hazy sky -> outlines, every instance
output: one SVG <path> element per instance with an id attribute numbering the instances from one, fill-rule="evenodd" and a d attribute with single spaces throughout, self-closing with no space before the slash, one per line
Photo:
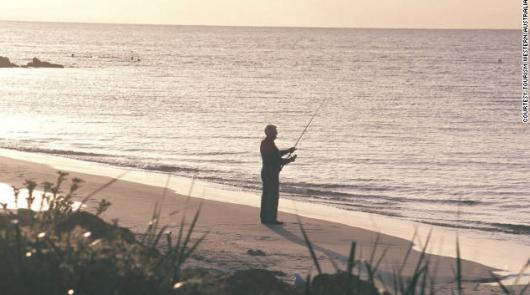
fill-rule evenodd
<path id="1" fill-rule="evenodd" d="M 271 26 L 353 27 L 424 28 L 520 28 L 521 1 L 517 0 L 0 0 L 0 20 L 25 20 L 93 22 L 131 23 L 176 24 L 199 25 Z"/>

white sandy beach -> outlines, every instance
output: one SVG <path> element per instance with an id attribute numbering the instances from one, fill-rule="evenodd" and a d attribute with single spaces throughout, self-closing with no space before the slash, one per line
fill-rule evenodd
<path id="1" fill-rule="evenodd" d="M 388 248 L 381 270 L 383 274 L 390 274 L 393 267 L 400 263 L 410 243 L 414 230 L 418 230 L 420 239 L 416 241 L 415 249 L 419 247 L 432 227 L 414 224 L 386 217 L 342 210 L 325 206 L 287 200 L 280 200 L 280 219 L 287 223 L 282 227 L 270 227 L 259 224 L 259 196 L 254 193 L 226 190 L 219 186 L 200 182 L 195 182 L 188 204 L 185 197 L 190 191 L 191 179 L 170 177 L 166 196 L 162 198 L 168 175 L 132 170 L 126 170 L 99 164 L 45 155 L 33 154 L 1 149 L 0 154 L 0 182 L 21 186 L 25 179 L 33 179 L 39 182 L 55 180 L 57 170 L 69 172 L 71 177 L 79 177 L 85 181 L 79 198 L 106 183 L 112 178 L 127 172 L 121 179 L 99 193 L 87 204 L 90 211 L 100 199 L 105 198 L 113 204 L 103 217 L 108 220 L 119 219 L 120 224 L 138 232 L 144 231 L 150 220 L 155 203 L 162 204 L 161 224 L 168 224 L 174 233 L 184 213 L 190 218 L 200 202 L 202 209 L 196 232 L 197 236 L 208 232 L 207 238 L 200 246 L 190 265 L 229 270 L 234 270 L 253 267 L 282 271 L 288 280 L 297 272 L 305 275 L 313 268 L 301 234 L 295 213 L 299 215 L 309 235 L 316 247 L 317 253 L 326 271 L 333 271 L 328 256 L 334 257 L 342 266 L 346 260 L 352 239 L 358 244 L 357 259 L 369 259 L 377 234 L 381 233 L 379 253 Z M 479 240 L 474 236 L 461 234 L 461 245 L 464 259 L 464 278 L 469 281 L 490 278 L 490 271 L 499 270 L 516 273 L 526 261 L 530 248 L 508 241 L 495 241 Z M 445 256 L 430 255 L 430 259 L 439 261 L 438 280 L 442 289 L 450 293 L 450 283 L 454 278 L 453 271 L 456 261 L 448 256 L 455 256 L 455 233 L 435 227 L 429 252 Z M 470 283 L 466 285 L 466 294 L 495 294 L 498 290 L 489 286 Z M 414 252 L 405 270 L 412 271 L 419 256 L 419 252 Z M 249 255 L 248 250 L 262 250 L 266 256 Z"/>

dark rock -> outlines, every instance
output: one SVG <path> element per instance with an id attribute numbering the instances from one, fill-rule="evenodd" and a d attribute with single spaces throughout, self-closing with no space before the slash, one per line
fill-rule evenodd
<path id="1" fill-rule="evenodd" d="M 276 277 L 282 273 L 260 269 L 251 269 L 238 271 L 224 281 L 224 286 L 222 294 L 238 295 L 259 294 L 277 295 L 290 294 L 294 294 L 294 286 L 287 284 Z"/>
<path id="2" fill-rule="evenodd" d="M 71 232 L 77 225 L 91 232 L 91 237 L 95 239 L 101 238 L 107 240 L 112 240 L 120 238 L 130 243 L 136 242 L 134 234 L 130 230 L 107 223 L 97 216 L 87 212 L 79 211 L 81 212 L 76 212 L 69 216 L 63 221 L 57 224 L 56 228 L 57 232 Z"/>
<path id="3" fill-rule="evenodd" d="M 55 64 L 39 60 L 38 58 L 34 57 L 32 61 L 27 64 L 27 67 L 46 68 L 64 68 L 64 66 L 59 64 Z"/>
<path id="4" fill-rule="evenodd" d="M 390 295 L 386 292 L 380 293 L 376 287 L 369 282 L 362 280 L 358 277 L 345 272 L 342 272 L 334 274 L 321 274 L 317 276 L 312 280 L 309 294 L 334 295 Z"/>
<path id="5" fill-rule="evenodd" d="M 281 272 L 256 269 L 243 270 L 230 274 L 210 269 L 198 270 L 200 269 L 190 270 L 183 271 L 182 281 L 177 284 L 175 294 L 184 295 L 252 295 L 256 294 L 267 295 L 294 295 L 301 294 L 294 287 L 278 279 L 277 276 L 284 276 L 285 274 Z"/>
<path id="6" fill-rule="evenodd" d="M 266 253 L 264 251 L 257 249 L 258 250 L 249 249 L 247 252 L 248 255 L 253 256 L 266 256 Z"/>
<path id="7" fill-rule="evenodd" d="M 81 212 L 75 212 L 65 218 L 56 225 L 55 229 L 59 234 L 70 232 L 77 226 L 91 232 L 91 237 L 95 239 L 101 239 L 110 240 L 121 239 L 129 243 L 136 243 L 135 235 L 128 229 L 111 224 L 106 222 L 97 216 L 87 212 L 79 211 Z M 16 213 L 12 212 L 8 212 L 5 214 L 0 214 L 0 228 L 5 228 L 13 225 L 13 221 L 16 220 L 17 224 L 22 227 L 28 226 L 32 226 L 37 220 L 35 216 L 37 212 L 27 209 L 18 209 Z"/>
<path id="8" fill-rule="evenodd" d="M 0 68 L 6 68 L 17 67 L 19 66 L 10 62 L 9 58 L 1 56 L 0 57 Z"/>

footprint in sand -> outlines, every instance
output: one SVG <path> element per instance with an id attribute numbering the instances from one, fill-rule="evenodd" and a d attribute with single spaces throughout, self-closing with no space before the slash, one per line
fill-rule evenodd
<path id="1" fill-rule="evenodd" d="M 263 237 L 258 237 L 257 240 L 262 241 L 269 240 L 273 239 L 269 236 L 261 236 Z"/>
<path id="2" fill-rule="evenodd" d="M 261 250 L 257 249 L 258 250 L 249 249 L 247 252 L 248 255 L 253 256 L 266 256 L 266 253 Z"/>

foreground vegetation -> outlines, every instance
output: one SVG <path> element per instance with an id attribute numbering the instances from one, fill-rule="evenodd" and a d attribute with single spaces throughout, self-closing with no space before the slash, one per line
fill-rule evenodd
<path id="1" fill-rule="evenodd" d="M 390 285 L 378 274 L 378 267 L 384 257 L 384 253 L 376 257 L 377 241 L 369 260 L 361 263 L 355 260 L 355 241 L 352 245 L 346 269 L 342 270 L 336 267 L 336 274 L 323 274 L 312 245 L 301 223 L 300 227 L 318 275 L 313 277 L 300 278 L 296 285 L 288 284 L 277 278 L 277 273 L 258 269 L 243 270 L 235 273 L 225 273 L 202 269 L 187 269 L 183 266 L 206 235 L 193 239 L 193 232 L 200 214 L 200 207 L 189 225 L 182 219 L 177 235 L 166 231 L 166 227 L 159 225 L 160 208 L 155 208 L 152 221 L 144 233 L 138 237 L 128 230 L 119 226 L 117 222 L 107 223 L 99 217 L 111 204 L 103 199 L 91 213 L 72 208 L 73 201 L 82 181 L 74 177 L 64 190 L 68 175 L 59 171 L 56 183 L 44 183 L 40 207 L 48 210 L 33 211 L 25 209 L 10 210 L 3 204 L 4 209 L 0 216 L 0 288 L 2 294 L 133 294 L 205 294 L 268 294 L 272 295 L 293 294 L 342 294 L 347 295 L 366 294 L 435 294 L 435 269 L 425 254 L 426 244 L 412 276 L 403 276 L 402 272 L 409 255 L 405 257 L 401 268 L 395 270 Z M 463 294 L 461 261 L 458 254 L 455 276 L 455 294 Z M 28 209 L 35 200 L 34 193 L 38 183 L 28 180 L 25 184 L 28 194 Z M 524 294 L 528 286 L 517 293 L 499 282 L 500 288 L 507 294 Z M 14 187 L 15 199 L 21 190 Z M 81 202 L 86 202 L 92 193 Z"/>

